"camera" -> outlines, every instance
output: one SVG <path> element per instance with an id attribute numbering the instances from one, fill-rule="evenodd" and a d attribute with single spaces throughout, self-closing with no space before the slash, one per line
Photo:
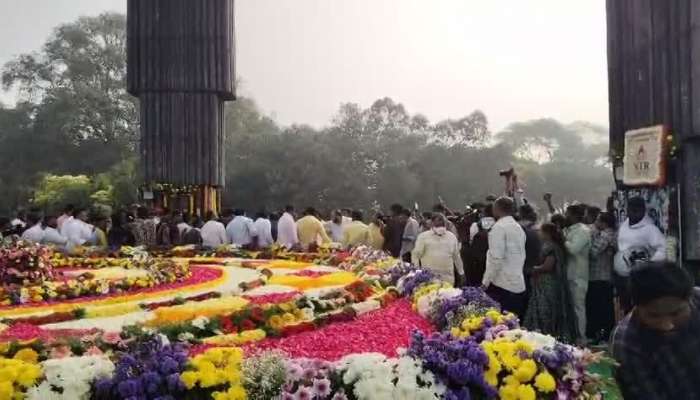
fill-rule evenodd
<path id="1" fill-rule="evenodd" d="M 499 176 L 504 177 L 510 177 L 513 175 L 514 171 L 513 167 L 509 168 L 511 169 L 503 170 L 499 171 Z"/>

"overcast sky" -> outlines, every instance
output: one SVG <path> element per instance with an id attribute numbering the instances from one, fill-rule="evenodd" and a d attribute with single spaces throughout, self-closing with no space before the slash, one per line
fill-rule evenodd
<path id="1" fill-rule="evenodd" d="M 264 111 L 282 124 L 303 123 L 319 126 L 327 124 L 342 102 L 356 102 L 368 107 L 374 99 L 386 96 L 403 103 L 410 112 L 422 112 L 432 120 L 462 117 L 477 108 L 485 111 L 495 132 L 512 122 L 550 116 L 566 122 L 585 120 L 607 125 L 607 86 L 604 0 L 567 1 L 557 0 L 236 0 L 237 70 L 242 83 L 241 94 L 253 97 Z M 57 24 L 69 22 L 82 15 L 94 15 L 104 11 L 126 12 L 126 0 L 0 0 L 0 64 L 18 54 L 38 49 Z M 12 102 L 12 94 L 4 93 L 0 97 L 5 103 Z"/>

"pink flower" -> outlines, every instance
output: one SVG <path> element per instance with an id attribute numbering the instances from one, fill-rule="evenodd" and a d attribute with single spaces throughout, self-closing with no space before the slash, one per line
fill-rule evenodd
<path id="1" fill-rule="evenodd" d="M 304 386 L 300 386 L 296 393 L 295 394 L 295 400 L 310 400 L 312 399 L 313 395 L 312 391 L 308 388 Z"/>
<path id="2" fill-rule="evenodd" d="M 95 346 L 91 346 L 86 352 L 87 355 L 96 356 L 102 355 L 103 353 L 99 348 Z"/>
<path id="3" fill-rule="evenodd" d="M 410 344 L 411 334 L 415 329 L 427 334 L 434 332 L 434 328 L 429 322 L 413 311 L 410 301 L 406 299 L 401 299 L 382 309 L 367 313 L 351 321 L 333 323 L 314 330 L 299 333 L 281 338 L 268 338 L 262 341 L 247 344 L 243 346 L 246 354 L 255 354 L 262 351 L 272 349 L 278 349 L 296 358 L 306 358 L 336 361 L 346 355 L 354 353 L 378 352 L 394 358 L 397 354 L 397 348 L 406 347 Z"/>
<path id="4" fill-rule="evenodd" d="M 107 332 L 102 336 L 102 340 L 106 343 L 110 344 L 115 345 L 122 341 L 120 334 L 116 332 Z"/>
<path id="5" fill-rule="evenodd" d="M 324 398 L 330 395 L 331 391 L 331 384 L 330 380 L 325 378 L 321 379 L 315 379 L 313 382 L 313 387 L 315 395 Z"/>

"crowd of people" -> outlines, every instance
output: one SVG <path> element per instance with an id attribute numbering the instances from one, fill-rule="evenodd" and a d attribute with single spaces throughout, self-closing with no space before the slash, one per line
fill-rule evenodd
<path id="1" fill-rule="evenodd" d="M 687 273 L 669 260 L 664 236 L 647 214 L 644 199 L 628 199 L 626 219 L 619 227 L 613 212 L 584 204 L 571 204 L 559 211 L 552 204 L 551 195 L 545 195 L 546 217 L 540 217 L 534 207 L 523 198 L 488 196 L 485 202 L 472 204 L 463 212 L 453 212 L 441 202 L 422 214 L 398 204 L 391 205 L 388 216 L 378 211 L 367 221 L 361 211 L 348 209 L 333 210 L 324 216 L 311 206 L 298 215 L 291 204 L 278 213 L 257 212 L 252 219 L 243 209 L 226 209 L 219 215 L 209 211 L 204 220 L 181 211 L 151 210 L 139 205 L 117 211 L 111 218 L 90 217 L 85 209 L 67 206 L 60 216 L 45 215 L 34 208 L 13 218 L 0 218 L 0 232 L 34 242 L 54 245 L 69 251 L 77 246 L 92 245 L 116 248 L 126 245 L 151 247 L 190 244 L 213 248 L 228 244 L 255 249 L 276 245 L 302 250 L 325 244 L 343 248 L 365 245 L 388 252 L 393 256 L 431 270 L 444 280 L 458 286 L 480 286 L 506 310 L 516 314 L 526 328 L 554 336 L 567 342 L 581 344 L 612 342 L 613 356 L 623 363 L 617 374 L 623 391 L 636 399 L 640 393 L 695 393 L 696 379 L 690 383 L 681 375 L 700 370 L 699 312 L 700 294 Z M 650 345 L 664 348 L 663 355 L 651 359 L 645 356 Z M 661 377 L 650 375 L 649 370 L 660 371 Z M 615 323 L 626 314 L 615 331 Z"/>

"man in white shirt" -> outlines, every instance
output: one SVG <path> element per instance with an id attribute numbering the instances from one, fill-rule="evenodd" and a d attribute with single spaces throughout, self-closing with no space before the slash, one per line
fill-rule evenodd
<path id="1" fill-rule="evenodd" d="M 36 243 L 41 243 L 43 239 L 44 235 L 44 230 L 42 226 L 42 220 L 41 216 L 38 211 L 32 210 L 27 216 L 27 222 L 30 227 L 22 233 L 21 238 L 22 240 L 29 241 Z"/>
<path id="2" fill-rule="evenodd" d="M 342 242 L 343 238 L 343 231 L 344 223 L 343 216 L 340 210 L 333 210 L 330 221 L 326 222 L 326 231 L 330 237 L 333 242 L 338 243 Z"/>
<path id="3" fill-rule="evenodd" d="M 277 236 L 277 243 L 284 247 L 291 248 L 299 243 L 296 223 L 293 215 L 294 211 L 294 207 L 290 205 L 287 205 L 283 214 L 278 221 Z"/>
<path id="4" fill-rule="evenodd" d="M 54 216 L 47 216 L 45 219 L 46 225 L 42 242 L 44 244 L 50 245 L 54 245 L 60 247 L 64 247 L 67 243 L 67 239 L 62 235 L 61 235 L 57 229 L 57 218 Z"/>
<path id="5" fill-rule="evenodd" d="M 227 225 L 226 230 L 229 241 L 234 244 L 242 246 L 248 246 L 252 244 L 254 239 L 257 235 L 255 229 L 253 220 L 247 217 L 243 209 L 236 209 L 234 212 L 234 219 Z"/>
<path id="6" fill-rule="evenodd" d="M 257 248 L 264 248 L 268 247 L 272 245 L 274 241 L 272 235 L 272 226 L 266 212 L 262 211 L 257 213 L 255 222 L 254 223 L 254 229 L 257 234 Z"/>
<path id="7" fill-rule="evenodd" d="M 663 261 L 667 259 L 666 248 L 666 239 L 654 222 L 647 214 L 646 203 L 642 197 L 633 197 L 628 200 L 627 209 L 627 220 L 620 226 L 617 236 L 617 247 L 618 251 L 614 258 L 615 283 L 620 299 L 622 309 L 626 312 L 630 311 L 631 305 L 627 288 L 631 269 L 648 261 Z"/>
<path id="8" fill-rule="evenodd" d="M 450 283 L 454 285 L 457 281 L 462 281 L 464 274 L 463 263 L 460 254 L 460 249 L 459 242 L 456 236 L 446 228 L 447 220 L 444 215 L 437 213 L 432 218 L 431 229 L 421 233 L 417 237 L 412 256 L 414 262 L 424 268 L 432 271 L 442 280 Z"/>
<path id="9" fill-rule="evenodd" d="M 201 227 L 200 233 L 202 240 L 202 244 L 204 247 L 215 248 L 225 244 L 229 243 L 226 230 L 223 224 L 217 220 L 217 215 L 212 211 L 207 212 L 207 222 Z"/>
<path id="10" fill-rule="evenodd" d="M 84 245 L 87 243 L 95 240 L 94 233 L 94 227 L 85 222 L 87 219 L 87 211 L 79 208 L 74 211 L 73 217 L 65 222 L 61 231 L 61 233 L 67 240 L 67 247 L 68 251 L 72 251 L 75 247 Z"/>
<path id="11" fill-rule="evenodd" d="M 57 229 L 60 231 L 62 227 L 64 222 L 65 222 L 71 218 L 75 207 L 71 204 L 67 204 L 64 209 L 62 214 L 58 217 L 57 222 Z"/>
<path id="12" fill-rule="evenodd" d="M 524 308 L 524 294 L 526 289 L 523 270 L 525 259 L 525 233 L 522 228 L 514 219 L 515 205 L 514 201 L 508 197 L 499 197 L 493 205 L 493 213 L 497 221 L 489 232 L 489 249 L 487 255 L 486 266 L 482 284 L 488 295 L 501 304 L 502 309 L 515 313 L 522 321 L 522 312 Z"/>

